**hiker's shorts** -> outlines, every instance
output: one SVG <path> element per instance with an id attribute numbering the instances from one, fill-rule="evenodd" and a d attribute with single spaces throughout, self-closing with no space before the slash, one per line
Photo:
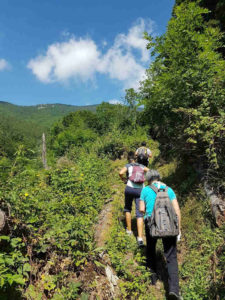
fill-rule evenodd
<path id="1" fill-rule="evenodd" d="M 142 188 L 134 188 L 127 186 L 126 185 L 125 192 L 125 203 L 124 212 L 131 212 L 132 208 L 132 203 L 134 198 L 135 199 L 136 213 L 136 217 L 139 218 L 143 217 L 143 213 L 142 213 L 139 211 L 140 197 L 141 192 Z"/>

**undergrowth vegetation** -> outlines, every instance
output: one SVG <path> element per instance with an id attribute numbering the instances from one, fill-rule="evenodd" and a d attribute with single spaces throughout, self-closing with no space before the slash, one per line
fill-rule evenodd
<path id="1" fill-rule="evenodd" d="M 106 175 L 109 171 L 109 165 L 107 159 L 98 159 L 94 153 L 87 156 L 83 154 L 69 167 L 55 168 L 45 171 L 25 171 L 9 179 L 7 185 L 0 194 L 1 200 L 8 203 L 11 207 L 10 228 L 10 235 L 1 237 L 1 243 L 5 250 L 1 255 L 1 287 L 8 293 L 8 287 L 19 283 L 25 287 L 25 295 L 30 299 L 42 299 L 43 294 L 49 298 L 66 299 L 68 281 L 65 279 L 76 269 L 87 260 L 90 253 L 94 248 L 92 227 L 96 220 L 105 199 L 109 197 L 110 189 Z M 68 291 L 72 288 L 68 284 Z"/>
<path id="2" fill-rule="evenodd" d="M 224 227 L 220 228 L 212 228 L 208 215 L 210 210 L 208 202 L 207 203 L 200 187 L 198 193 L 198 197 L 190 195 L 183 208 L 182 207 L 183 223 L 183 241 L 184 245 L 181 246 L 184 252 L 182 255 L 182 263 L 180 272 L 182 281 L 182 289 L 185 299 L 191 300 L 194 299 L 225 299 L 224 278 L 224 261 L 225 257 L 224 250 Z"/>
<path id="3" fill-rule="evenodd" d="M 1 238 L 2 251 L 0 259 L 1 281 L 1 298 L 18 299 L 22 297 L 29 299 L 76 299 L 79 295 L 82 296 L 82 286 L 77 275 L 88 262 L 95 260 L 96 253 L 94 238 L 94 225 L 97 221 L 99 213 L 103 206 L 106 199 L 110 198 L 112 193 L 111 176 L 112 169 L 109 159 L 116 159 L 131 149 L 135 150 L 142 140 L 147 138 L 147 129 L 139 127 L 135 130 L 130 127 L 125 131 L 120 130 L 120 122 L 115 126 L 115 122 L 119 109 L 103 104 L 103 108 L 111 110 L 111 119 L 110 123 L 95 120 L 100 115 L 87 112 L 73 113 L 65 117 L 53 127 L 49 138 L 50 148 L 48 152 L 50 169 L 44 170 L 31 159 L 24 160 L 24 151 L 17 151 L 11 168 L 5 170 L 5 180 L 0 187 L 0 200 L 8 215 L 8 230 Z M 152 142 L 156 149 L 158 143 Z M 110 132 L 106 131 L 110 124 Z M 92 118 L 98 123 L 91 122 Z M 128 136 L 129 131 L 134 133 Z"/>
<path id="4" fill-rule="evenodd" d="M 158 244 L 159 269 L 161 282 L 157 288 L 150 286 L 150 275 L 145 266 L 145 251 L 137 248 L 135 236 L 126 236 L 123 212 L 123 194 L 124 186 L 117 176 L 117 172 L 126 162 L 126 152 L 136 149 L 144 139 L 153 152 L 151 167 L 159 170 L 163 176 L 163 181 L 174 188 L 182 208 L 183 223 L 182 230 L 182 241 L 178 246 L 181 284 L 181 289 L 185 299 L 213 299 L 218 296 L 224 298 L 224 228 L 218 229 L 214 227 L 208 202 L 205 198 L 195 169 L 187 162 L 173 158 L 168 161 L 160 154 L 159 144 L 148 137 L 148 127 L 128 125 L 125 131 L 121 126 L 121 122 L 115 123 L 118 110 L 110 107 L 111 125 L 102 122 L 97 127 L 99 115 L 87 112 L 69 114 L 55 125 L 49 138 L 50 148 L 48 152 L 50 169 L 44 171 L 33 157 L 26 157 L 26 147 L 20 148 L 16 153 L 10 166 L 1 173 L 5 177 L 0 186 L 1 207 L 8 213 L 8 227 L 0 238 L 1 249 L 0 260 L 0 295 L 1 299 L 70 299 L 88 299 L 89 295 L 85 292 L 95 286 L 97 282 L 90 282 L 89 288 L 84 287 L 78 276 L 89 262 L 101 269 L 103 266 L 98 254 L 94 239 L 94 225 L 105 202 L 113 195 L 112 186 L 117 187 L 120 192 L 113 197 L 112 223 L 109 232 L 106 247 L 111 263 L 120 279 L 119 284 L 120 298 L 125 299 L 164 299 L 167 277 L 162 252 L 162 244 Z M 93 117 L 97 123 L 87 122 Z M 136 226 L 135 218 L 133 218 L 134 234 Z M 88 132 L 85 139 L 82 132 Z"/>

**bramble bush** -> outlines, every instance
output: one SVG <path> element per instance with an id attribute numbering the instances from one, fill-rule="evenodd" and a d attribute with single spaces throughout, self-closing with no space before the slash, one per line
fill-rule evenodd
<path id="1" fill-rule="evenodd" d="M 66 278 L 69 274 L 69 270 L 74 271 L 87 261 L 89 255 L 94 248 L 93 237 L 93 225 L 97 221 L 98 214 L 110 192 L 110 187 L 106 176 L 109 171 L 109 165 L 107 159 L 99 159 L 94 153 L 87 155 L 82 152 L 70 168 L 55 168 L 45 171 L 26 171 L 16 174 L 8 179 L 8 184 L 1 190 L 0 199 L 11 205 L 10 233 L 8 237 L 2 237 L 10 246 L 6 247 L 1 256 L 0 267 L 3 276 L 0 281 L 2 292 L 9 290 L 12 284 L 20 284 L 26 291 L 25 295 L 30 299 L 39 299 L 44 292 L 47 297 L 62 293 L 60 288 L 67 289 Z"/>
<path id="2" fill-rule="evenodd" d="M 224 242 L 225 234 L 224 227 L 220 228 L 213 228 L 208 217 L 209 203 L 205 201 L 201 186 L 198 191 L 198 199 L 190 195 L 182 210 L 183 219 L 182 224 L 182 232 L 183 236 L 182 247 L 185 247 L 185 253 L 182 258 L 182 264 L 180 269 L 181 281 L 181 288 L 186 300 L 211 299 L 223 299 L 225 296 L 224 281 L 225 277 L 224 268 Z"/>

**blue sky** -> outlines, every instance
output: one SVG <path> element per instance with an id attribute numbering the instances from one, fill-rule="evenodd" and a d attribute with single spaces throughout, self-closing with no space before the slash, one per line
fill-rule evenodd
<path id="1" fill-rule="evenodd" d="M 20 105 L 32 105 L 44 103 L 60 103 L 78 105 L 96 104 L 105 101 L 114 102 L 123 100 L 124 90 L 131 87 L 137 88 L 140 80 L 144 78 L 144 73 L 151 61 L 150 53 L 145 48 L 146 42 L 142 38 L 143 30 L 155 35 L 159 35 L 165 32 L 167 23 L 171 16 L 174 0 L 117 0 L 111 1 L 104 0 L 0 0 L 0 101 L 6 101 Z"/>

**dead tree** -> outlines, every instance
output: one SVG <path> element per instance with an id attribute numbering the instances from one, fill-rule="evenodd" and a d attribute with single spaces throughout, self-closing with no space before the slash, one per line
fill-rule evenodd
<path id="1" fill-rule="evenodd" d="M 43 133 L 42 136 L 42 161 L 44 169 L 48 169 L 47 163 L 46 150 L 46 144 L 45 133 Z"/>
<path id="2" fill-rule="evenodd" d="M 4 229 L 6 221 L 6 217 L 5 213 L 1 210 L 0 211 L 0 231 L 1 233 L 3 229 Z"/>
<path id="3" fill-rule="evenodd" d="M 214 218 L 217 225 L 218 226 L 220 227 L 225 221 L 225 202 L 217 196 L 213 190 L 205 180 L 204 185 L 204 190 L 206 194 L 210 201 L 212 214 Z"/>
<path id="4" fill-rule="evenodd" d="M 220 227 L 225 221 L 225 200 L 218 197 L 218 196 L 212 187 L 210 186 L 208 177 L 207 172 L 199 162 L 197 165 L 194 165 L 195 170 L 199 176 L 199 178 L 203 184 L 204 190 L 205 193 L 210 202 L 211 210 L 212 215 L 217 226 Z"/>

